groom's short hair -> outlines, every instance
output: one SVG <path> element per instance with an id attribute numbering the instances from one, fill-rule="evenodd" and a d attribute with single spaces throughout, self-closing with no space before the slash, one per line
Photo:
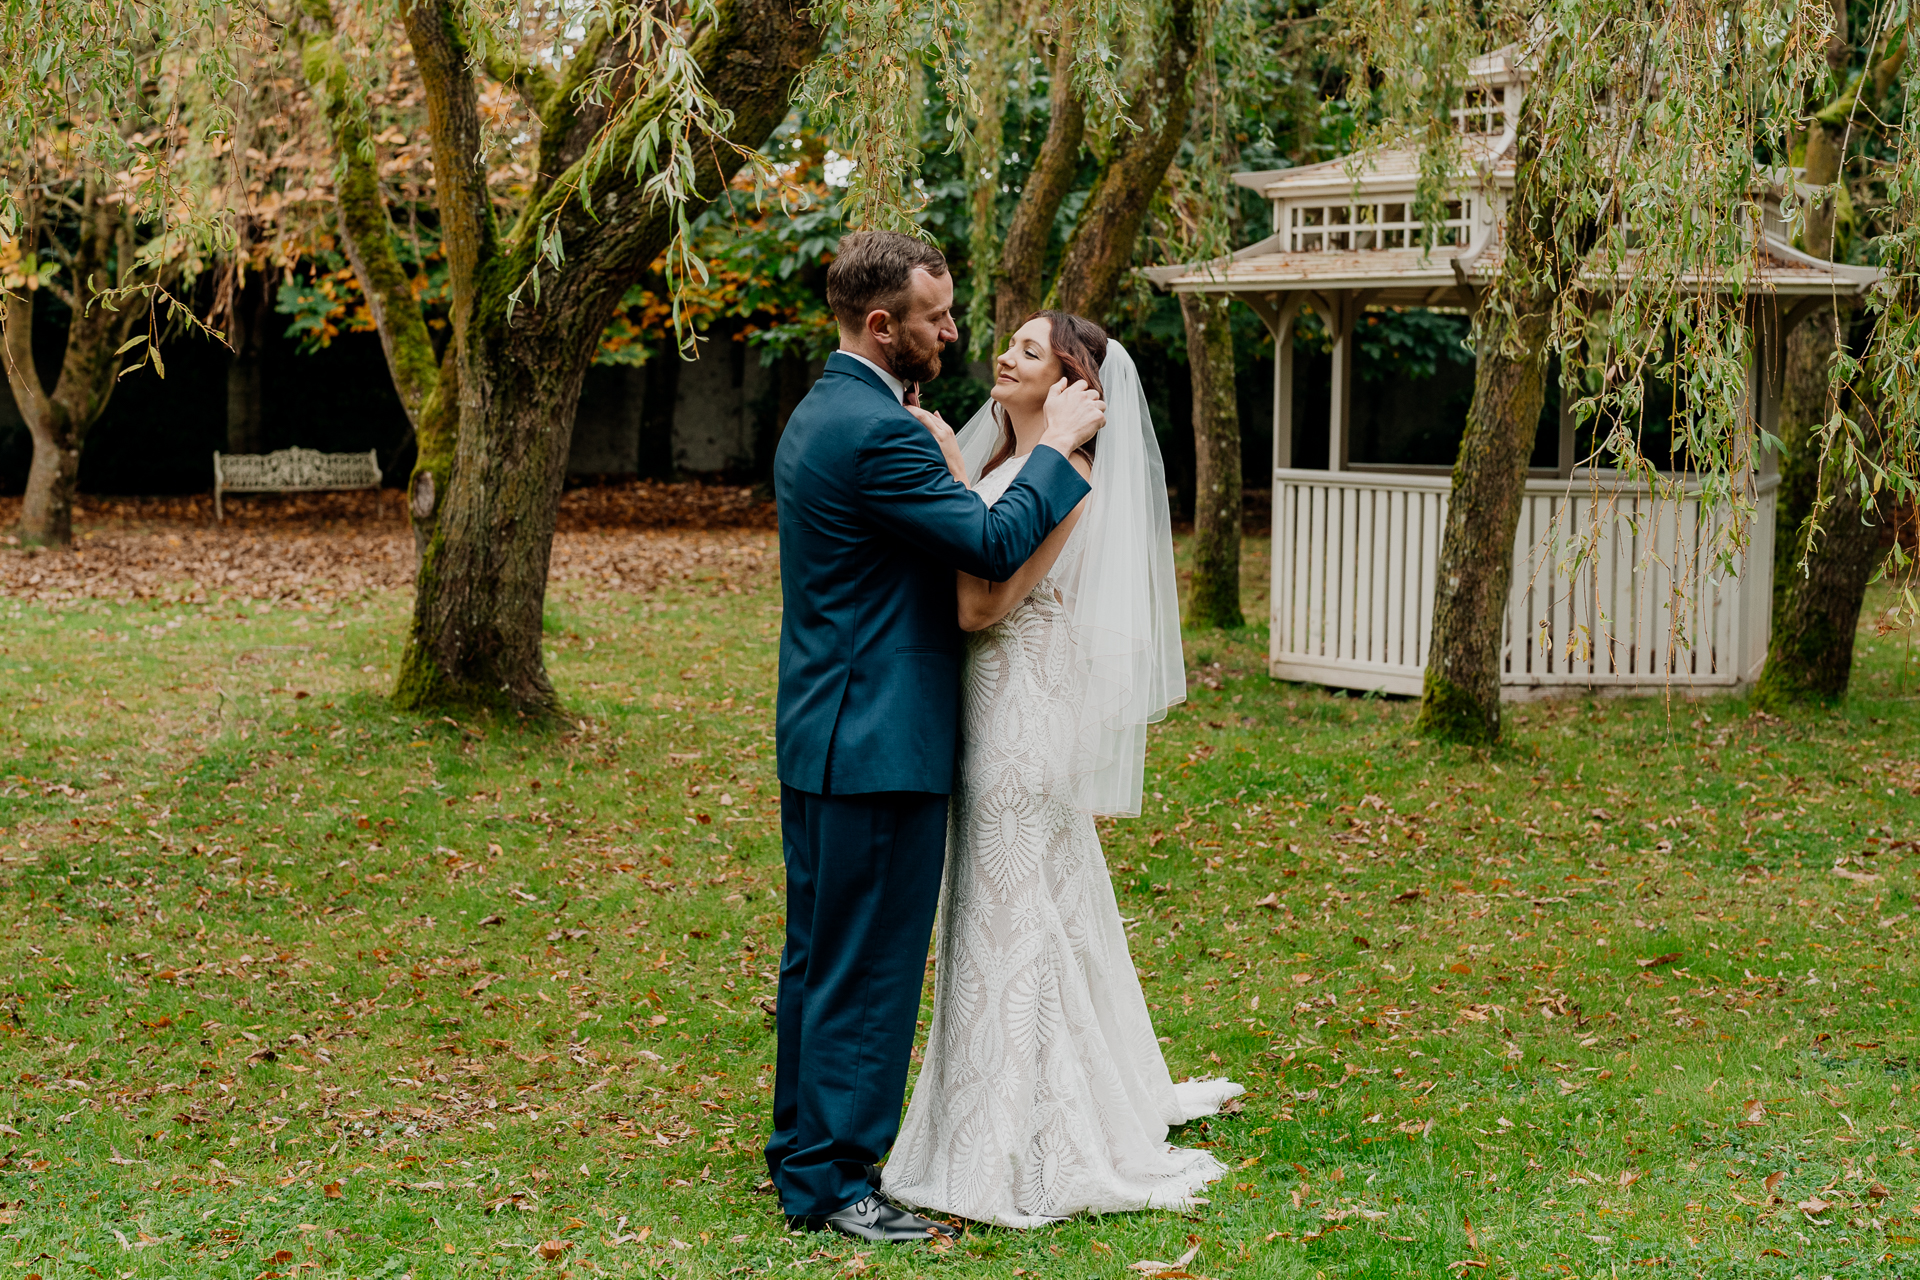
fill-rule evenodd
<path id="1" fill-rule="evenodd" d="M 948 263 L 938 248 L 916 237 L 890 231 L 856 231 L 843 236 L 826 278 L 826 300 L 842 327 L 854 331 L 863 330 L 867 314 L 881 309 L 898 318 L 907 304 L 913 269 L 923 268 L 936 277 L 948 273 Z"/>

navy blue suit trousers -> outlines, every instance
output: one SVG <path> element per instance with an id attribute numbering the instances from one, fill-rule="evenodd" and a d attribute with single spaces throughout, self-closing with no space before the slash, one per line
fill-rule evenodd
<path id="1" fill-rule="evenodd" d="M 919 792 L 822 797 L 782 786 L 782 825 L 788 887 L 786 942 L 780 970 L 777 1011 L 778 1049 L 773 1102 L 773 1134 L 766 1150 L 769 1171 L 786 1213 L 826 1214 L 864 1198 L 872 1188 L 865 1170 L 885 1157 L 897 1135 L 945 849 L 948 797 Z"/>

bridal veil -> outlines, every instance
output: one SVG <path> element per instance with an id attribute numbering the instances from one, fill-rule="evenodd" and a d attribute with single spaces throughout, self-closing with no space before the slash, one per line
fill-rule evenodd
<path id="1" fill-rule="evenodd" d="M 1121 344 L 1110 339 L 1100 371 L 1107 421 L 1096 437 L 1089 504 L 1053 572 L 1070 618 L 1075 667 L 1081 695 L 1072 767 L 1077 807 L 1094 814 L 1137 816 L 1141 808 L 1146 726 L 1164 719 L 1168 706 L 1185 701 L 1186 689 L 1165 471 L 1137 368 Z M 972 482 L 978 482 L 1002 435 L 991 398 L 956 437 Z"/>

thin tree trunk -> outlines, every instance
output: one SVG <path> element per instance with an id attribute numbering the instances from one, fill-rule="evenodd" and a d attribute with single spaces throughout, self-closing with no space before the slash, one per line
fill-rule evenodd
<path id="1" fill-rule="evenodd" d="M 226 451 L 235 454 L 256 454 L 264 451 L 262 412 L 263 373 L 261 365 L 264 332 L 269 314 L 266 278 L 261 272 L 250 272 L 232 307 L 229 338 L 232 351 L 226 378 Z"/>
<path id="2" fill-rule="evenodd" d="M 1510 320 L 1491 307 L 1482 310 L 1474 395 L 1452 480 L 1452 489 L 1437 571 L 1430 644 L 1418 725 L 1421 732 L 1464 742 L 1491 743 L 1499 739 L 1502 634 L 1513 563 L 1513 549 L 1529 459 L 1545 402 L 1549 297 L 1536 296 Z"/>
<path id="3" fill-rule="evenodd" d="M 116 311 L 99 304 L 93 290 L 122 282 L 130 266 L 132 243 L 118 205 L 107 203 L 96 185 L 88 182 L 83 194 L 81 239 L 70 273 L 74 288 L 68 298 L 70 314 L 60 372 L 51 392 L 45 388 L 33 358 L 33 307 L 31 293 L 9 295 L 0 314 L 0 343 L 7 379 L 32 440 L 33 455 L 22 505 L 20 532 L 28 544 L 67 546 L 72 540 L 72 510 L 85 437 L 108 404 L 118 379 L 117 351 L 141 309 L 124 300 Z"/>
<path id="4" fill-rule="evenodd" d="M 1228 299 L 1218 294 L 1185 294 L 1180 297 L 1192 385 L 1196 483 L 1192 585 L 1187 614 L 1191 625 L 1236 628 L 1245 625 L 1240 599 L 1240 568 L 1243 507 L 1240 427 L 1237 410 L 1233 348 Z"/>
<path id="5" fill-rule="evenodd" d="M 1200 33 L 1193 0 L 1171 0 L 1165 25 L 1159 33 L 1160 51 L 1146 85 L 1138 94 L 1131 116 L 1134 128 L 1122 128 L 1112 143 L 1112 156 L 1082 212 L 1062 258 L 1055 285 L 1059 307 L 1103 323 L 1133 258 L 1141 226 L 1185 135 L 1193 100 L 1192 76 Z"/>
<path id="6" fill-rule="evenodd" d="M 416 566 L 423 557 L 451 472 L 458 417 L 457 365 L 450 352 L 436 356 L 424 313 L 397 250 L 397 236 L 382 192 L 372 139 L 366 121 L 355 113 L 348 62 L 337 43 L 330 0 L 300 0 L 304 24 L 300 59 L 342 169 L 335 189 L 337 230 L 368 304 L 396 391 L 414 434 L 418 452 L 408 486 L 408 507 L 415 538 Z"/>
<path id="7" fill-rule="evenodd" d="M 994 292 L 995 352 L 1002 351 L 1026 316 L 1036 310 L 1043 293 L 1045 261 L 1059 209 L 1074 180 L 1084 133 L 1085 110 L 1071 83 L 1073 56 L 1070 33 L 1063 22 L 1053 58 L 1048 132 L 1025 183 L 992 277 Z"/>
<path id="8" fill-rule="evenodd" d="M 1504 217 L 1505 255 L 1492 293 L 1477 306 L 1475 389 L 1456 463 L 1437 566 L 1433 611 L 1418 730 L 1436 737 L 1472 743 L 1496 743 L 1501 733 L 1501 659 L 1506 606 L 1512 575 L 1515 539 L 1529 461 L 1546 399 L 1552 309 L 1558 290 L 1567 284 L 1563 263 L 1583 260 L 1581 241 L 1592 238 L 1593 226 L 1562 228 L 1565 215 L 1539 166 L 1542 94 L 1528 93 L 1517 125 L 1515 185 Z M 1574 232 L 1558 250 L 1543 236 L 1552 227 L 1555 240 Z"/>

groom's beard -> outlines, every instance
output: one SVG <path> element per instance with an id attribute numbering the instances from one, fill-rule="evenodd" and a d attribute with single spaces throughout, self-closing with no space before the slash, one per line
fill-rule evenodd
<path id="1" fill-rule="evenodd" d="M 936 340 L 923 346 L 917 345 L 911 331 L 903 328 L 891 358 L 891 372 L 904 383 L 911 384 L 926 382 L 936 378 L 941 370 L 941 353 L 944 345 Z"/>

